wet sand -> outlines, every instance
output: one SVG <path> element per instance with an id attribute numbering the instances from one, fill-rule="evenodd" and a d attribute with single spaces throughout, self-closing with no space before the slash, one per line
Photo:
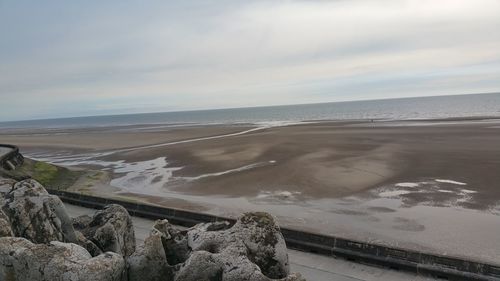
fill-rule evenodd
<path id="1" fill-rule="evenodd" d="M 401 122 L 323 122 L 290 126 L 254 128 L 250 125 L 214 126 L 193 126 L 174 128 L 150 127 L 113 128 L 90 130 L 81 129 L 50 131 L 39 130 L 34 134 L 20 130 L 0 133 L 1 142 L 17 144 L 27 156 L 64 165 L 73 165 L 100 169 L 107 175 L 89 186 L 88 182 L 79 183 L 75 190 L 83 189 L 91 193 L 124 197 L 158 204 L 231 216 L 246 210 L 268 210 L 277 216 L 283 225 L 335 235 L 496 263 L 500 258 L 500 245 L 495 242 L 500 230 L 500 190 L 500 122 L 494 119 L 485 121 L 468 119 Z"/>
<path id="2" fill-rule="evenodd" d="M 75 152 L 96 150 L 96 151 L 126 148 L 138 146 L 152 145 L 160 143 L 226 134 L 228 134 L 240 131 L 245 126 L 188 126 L 176 127 L 153 125 L 146 125 L 142 126 L 125 126 L 119 127 L 85 128 L 61 129 L 8 129 L 0 130 L 0 139 L 5 143 L 14 143 L 26 149 L 39 148 L 58 150 L 64 149 Z"/>

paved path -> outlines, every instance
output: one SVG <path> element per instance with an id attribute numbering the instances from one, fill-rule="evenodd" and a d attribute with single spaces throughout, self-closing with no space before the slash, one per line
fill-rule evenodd
<path id="1" fill-rule="evenodd" d="M 339 259 L 293 250 L 289 250 L 289 257 L 292 271 L 299 272 L 309 281 L 383 281 L 391 281 L 402 280 L 413 281 L 436 280 L 429 278 L 423 277 L 408 273 L 382 268 L 364 265 Z M 143 243 L 144 239 L 148 236 L 153 223 L 152 220 L 137 217 L 133 217 L 133 222 L 138 245 Z M 93 214 L 95 210 L 67 204 L 65 203 L 66 209 L 71 217 L 87 214 Z"/>

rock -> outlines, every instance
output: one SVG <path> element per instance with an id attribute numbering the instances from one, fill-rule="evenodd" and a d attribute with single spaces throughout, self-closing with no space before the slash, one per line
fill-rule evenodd
<path id="1" fill-rule="evenodd" d="M 164 220 L 157 220 L 153 227 L 153 233 L 157 233 L 161 235 L 164 249 L 167 260 L 170 265 L 176 265 L 185 262 L 188 258 L 190 254 L 191 250 L 189 247 L 187 239 L 187 230 L 180 230 L 176 227 L 171 225 L 165 218 Z"/>
<path id="2" fill-rule="evenodd" d="M 14 184 L 10 191 L 3 187 L 1 190 L 3 201 L 1 208 L 8 219 L 14 235 L 19 237 L 23 237 L 35 243 L 47 243 L 51 241 L 76 242 L 76 236 L 70 219 L 61 200 L 56 196 L 48 194 L 44 187 L 34 180 L 24 180 Z"/>
<path id="3" fill-rule="evenodd" d="M 95 244 L 91 241 L 86 238 L 81 232 L 77 231 L 76 232 L 77 241 L 76 243 L 84 248 L 94 257 L 99 255 L 103 253 L 103 251 Z"/>
<path id="4" fill-rule="evenodd" d="M 73 225 L 75 229 L 83 234 L 83 235 L 88 241 L 80 239 L 80 243 L 85 243 L 83 244 L 90 252 L 94 252 L 87 247 L 93 247 L 89 242 L 93 243 L 96 246 L 103 252 L 109 251 L 117 253 L 125 257 L 130 256 L 135 250 L 135 236 L 131 217 L 130 216 L 125 208 L 119 205 L 112 204 L 107 206 L 102 210 L 96 212 L 92 218 L 84 216 L 73 219 Z"/>
<path id="5" fill-rule="evenodd" d="M 80 231 L 75 231 L 77 242 L 77 244 L 85 248 L 92 256 L 96 256 L 102 254 L 103 252 L 97 245 L 90 240 L 85 237 Z M 73 225 L 75 229 L 87 229 L 92 221 L 92 217 L 91 217 L 87 215 L 83 215 L 72 219 Z"/>
<path id="6" fill-rule="evenodd" d="M 1 178 L 0 176 L 0 237 L 3 237 L 14 236 L 10 223 L 9 218 L 3 211 L 1 207 L 5 204 L 5 194 L 9 193 L 16 182 L 14 180 Z"/>
<path id="7" fill-rule="evenodd" d="M 28 247 L 32 246 L 33 244 L 27 240 L 23 238 L 3 237 L 5 238 L 0 238 L 0 280 L 13 281 L 22 280 L 16 277 L 16 273 L 14 267 L 15 258 L 14 257 L 16 250 L 26 249 Z"/>
<path id="8" fill-rule="evenodd" d="M 0 237 L 5 237 L 14 236 L 9 220 L 8 216 L 0 209 Z"/>
<path id="9" fill-rule="evenodd" d="M 206 251 L 216 256 L 220 263 L 224 265 L 224 276 L 234 276 L 234 278 L 245 276 L 246 280 L 267 280 L 256 276 L 256 270 L 266 277 L 273 279 L 278 279 L 287 277 L 289 273 L 289 266 L 286 245 L 283 237 L 277 224 L 272 216 L 266 213 L 246 213 L 230 228 L 220 231 L 210 231 L 212 224 L 205 224 L 199 225 L 188 232 L 188 246 L 194 251 Z"/>
<path id="10" fill-rule="evenodd" d="M 259 266 L 264 274 L 271 278 L 281 278 L 287 276 L 289 272 L 289 268 L 288 255 L 285 241 L 278 225 L 274 219 L 270 214 L 261 212 L 255 213 L 248 213 L 244 215 L 238 220 L 233 229 L 239 232 L 240 236 L 248 250 L 248 255 L 251 261 Z"/>
<path id="11" fill-rule="evenodd" d="M 186 230 L 179 230 L 169 224 L 167 220 L 160 220 L 155 223 L 151 235 L 146 239 L 144 247 L 142 247 L 128 259 L 129 281 L 148 280 L 180 281 L 201 280 L 242 281 L 266 281 L 275 280 L 298 281 L 305 280 L 298 274 L 289 274 L 288 256 L 284 239 L 274 218 L 266 213 L 246 213 L 232 227 L 226 222 L 200 224 Z M 155 269 L 163 273 L 155 272 Z"/>
<path id="12" fill-rule="evenodd" d="M 144 244 L 132 255 L 127 259 L 128 269 L 128 281 L 142 281 L 144 280 L 153 281 L 173 280 L 173 267 L 168 264 L 167 257 L 165 251 L 165 246 L 163 242 L 171 238 L 165 225 L 169 222 L 165 220 L 158 220 L 153 227 L 151 234 L 144 242 Z M 159 227 L 162 230 L 158 230 Z"/>
<path id="13" fill-rule="evenodd" d="M 118 205 L 109 205 L 92 216 L 81 216 L 70 220 L 59 197 L 50 195 L 37 181 L 25 180 L 20 182 L 0 181 L 0 280 L 13 281 L 31 280 L 36 281 L 54 280 L 61 281 L 78 281 L 82 280 L 105 281 L 189 281 L 193 280 L 222 281 L 269 281 L 273 280 L 292 281 L 304 281 L 300 274 L 289 274 L 288 256 L 284 239 L 274 218 L 266 213 L 245 213 L 233 226 L 228 222 L 219 222 L 200 224 L 188 229 L 180 229 L 172 225 L 166 220 L 156 220 L 150 235 L 141 247 L 135 250 L 135 237 L 132 220 L 126 209 Z"/>
<path id="14" fill-rule="evenodd" d="M 246 277 L 235 279 L 226 279 L 227 276 L 223 276 L 224 272 L 224 266 L 219 259 L 210 253 L 203 251 L 195 251 L 187 261 L 183 265 L 181 269 L 177 272 L 175 280 L 178 281 L 201 280 L 245 280 L 251 280 L 249 279 L 243 279 Z M 253 280 L 260 280 L 258 279 L 250 279 Z"/>
<path id="15" fill-rule="evenodd" d="M 99 281 L 122 281 L 125 264 L 123 257 L 117 254 L 109 252 L 92 258 L 88 252 L 83 248 L 73 243 L 64 243 L 55 241 L 48 244 L 34 244 L 23 238 L 5 237 L 0 239 L 0 280 L 19 281 L 82 281 L 86 280 Z"/>

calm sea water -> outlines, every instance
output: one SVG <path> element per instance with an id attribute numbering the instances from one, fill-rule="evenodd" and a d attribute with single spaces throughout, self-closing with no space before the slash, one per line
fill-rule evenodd
<path id="1" fill-rule="evenodd" d="M 390 120 L 425 119 L 484 116 L 493 117 L 500 117 L 500 93 L 484 94 L 409 98 L 363 101 L 329 103 L 262 107 L 210 110 L 140 114 L 122 115 L 98 116 L 11 122 L 0 123 L 0 128 L 23 128 L 36 127 L 41 128 L 116 126 L 148 124 L 217 124 L 287 122 L 295 122 L 313 120 L 381 119 Z"/>

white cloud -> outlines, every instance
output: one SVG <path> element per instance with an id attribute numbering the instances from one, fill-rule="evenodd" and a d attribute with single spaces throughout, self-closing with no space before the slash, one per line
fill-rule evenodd
<path id="1" fill-rule="evenodd" d="M 8 109 L 0 113 L 0 120 L 23 119 L 28 116 L 42 117 L 129 112 L 295 103 L 390 97 L 494 91 L 499 91 L 500 55 L 497 48 L 500 44 L 500 1 L 487 0 L 471 1 L 375 1 L 359 0 L 355 1 L 243 1 L 215 2 L 206 4 L 190 1 L 175 3 L 151 1 L 141 5 L 119 1 L 112 3 L 88 2 L 84 5 L 57 1 L 46 4 L 0 4 L 0 30 L 7 43 L 0 46 L 0 99 L 28 109 L 23 113 Z"/>

